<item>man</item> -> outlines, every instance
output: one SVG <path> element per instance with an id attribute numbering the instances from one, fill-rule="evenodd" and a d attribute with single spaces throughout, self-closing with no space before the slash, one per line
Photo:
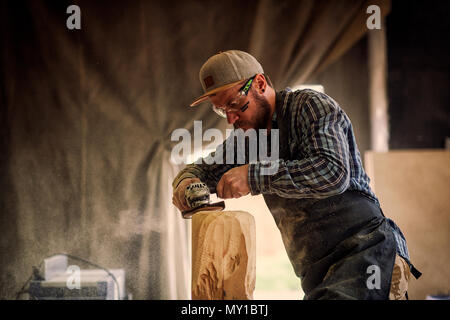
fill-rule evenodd
<path id="1" fill-rule="evenodd" d="M 226 118 L 237 129 L 247 130 L 252 129 L 279 130 L 279 142 L 270 149 L 278 147 L 279 159 L 268 161 L 254 160 L 243 165 L 234 163 L 192 164 L 183 169 L 173 181 L 173 203 L 181 210 L 188 210 L 184 195 L 185 187 L 193 182 L 205 182 L 212 192 L 225 199 L 262 194 L 272 214 L 279 229 L 290 260 L 301 283 L 306 299 L 405 299 L 411 271 L 417 278 L 420 274 L 410 263 L 406 242 L 400 230 L 393 221 L 384 217 L 377 198 L 370 188 L 369 179 L 364 170 L 350 120 L 335 100 L 324 94 L 311 90 L 290 91 L 286 90 L 276 92 L 256 59 L 247 53 L 235 49 L 211 56 L 201 68 L 199 77 L 205 93 L 191 104 L 191 107 L 209 98 L 215 111 Z M 277 169 L 270 174 L 262 171 L 269 166 Z M 225 141 L 216 151 L 225 150 L 229 141 Z"/>

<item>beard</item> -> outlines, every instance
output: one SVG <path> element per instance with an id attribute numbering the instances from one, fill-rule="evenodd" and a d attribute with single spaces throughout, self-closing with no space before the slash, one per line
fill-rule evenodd
<path id="1" fill-rule="evenodd" d="M 271 111 L 270 109 L 270 105 L 268 101 L 264 96 L 260 96 L 252 93 L 254 98 L 257 109 L 256 116 L 252 120 L 248 121 L 236 121 L 233 125 L 235 129 L 243 128 L 244 127 L 249 127 L 246 129 L 252 128 L 256 130 L 263 129 L 267 129 L 269 121 Z"/>

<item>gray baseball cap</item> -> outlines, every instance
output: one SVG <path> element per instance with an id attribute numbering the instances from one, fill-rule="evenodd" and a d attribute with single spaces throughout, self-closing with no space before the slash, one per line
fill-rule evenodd
<path id="1" fill-rule="evenodd" d="M 227 51 L 221 52 L 209 58 L 202 66 L 199 73 L 199 78 L 203 88 L 204 94 L 199 97 L 191 103 L 191 107 L 196 105 L 205 100 L 211 95 L 223 90 L 225 90 L 232 87 L 241 81 L 252 77 L 257 74 L 264 73 L 262 66 L 254 57 L 247 53 L 239 50 L 229 50 Z"/>

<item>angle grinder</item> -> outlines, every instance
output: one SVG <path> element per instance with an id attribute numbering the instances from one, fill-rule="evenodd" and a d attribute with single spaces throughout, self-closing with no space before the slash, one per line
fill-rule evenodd
<path id="1" fill-rule="evenodd" d="M 186 203 L 191 208 L 182 212 L 182 217 L 186 219 L 190 219 L 194 214 L 200 211 L 222 211 L 225 207 L 225 202 L 223 201 L 212 203 L 210 201 L 210 193 L 209 189 L 205 183 L 199 182 L 195 182 L 188 185 L 185 190 L 185 195 Z"/>

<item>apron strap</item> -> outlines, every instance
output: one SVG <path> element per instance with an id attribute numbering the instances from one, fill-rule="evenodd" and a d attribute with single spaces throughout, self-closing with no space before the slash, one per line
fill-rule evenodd
<path id="1" fill-rule="evenodd" d="M 417 279 L 419 279 L 422 274 L 419 270 L 417 270 L 411 263 L 410 268 L 411 274 Z"/>

